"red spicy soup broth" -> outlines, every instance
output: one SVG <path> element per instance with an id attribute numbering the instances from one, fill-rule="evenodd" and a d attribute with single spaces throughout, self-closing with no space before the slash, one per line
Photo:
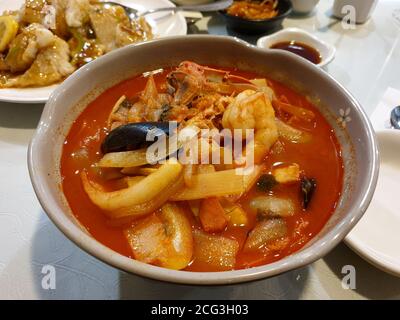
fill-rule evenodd
<path id="1" fill-rule="evenodd" d="M 317 182 L 317 189 L 309 206 L 306 211 L 302 210 L 298 185 L 278 186 L 271 194 L 297 199 L 294 216 L 285 218 L 291 242 L 282 250 L 261 250 L 251 253 L 237 252 L 235 269 L 240 269 L 267 264 L 280 259 L 298 250 L 322 229 L 334 211 L 341 194 L 343 175 L 343 166 L 340 146 L 333 130 L 317 108 L 304 97 L 279 82 L 268 80 L 269 84 L 274 90 L 277 96 L 285 96 L 289 103 L 311 110 L 315 115 L 315 120 L 311 126 L 293 123 L 294 126 L 312 133 L 312 142 L 303 144 L 292 144 L 280 138 L 280 152 L 271 152 L 265 160 L 266 169 L 268 173 L 274 165 L 284 163 L 297 163 L 307 176 L 315 178 Z M 100 145 L 106 135 L 106 127 L 107 119 L 116 101 L 123 95 L 130 98 L 144 89 L 147 79 L 141 75 L 122 82 L 107 90 L 89 104 L 74 122 L 66 138 L 61 159 L 62 189 L 74 215 L 95 239 L 118 253 L 132 258 L 132 251 L 123 233 L 123 228 L 111 226 L 104 212 L 90 201 L 83 188 L 79 173 L 83 170 L 90 170 L 92 165 L 101 159 Z M 249 201 L 257 195 L 266 195 L 254 186 L 239 202 L 247 213 L 250 222 L 247 227 L 229 227 L 221 234 L 227 237 L 236 239 L 242 249 L 248 233 L 256 224 L 256 212 L 249 207 Z M 184 270 L 197 271 L 220 271 L 198 262 L 194 261 Z M 172 69 L 166 69 L 161 73 L 154 74 L 154 78 L 160 89 L 165 82 L 166 76 Z M 233 69 L 223 69 L 250 79 L 263 77 L 249 72 L 243 72 Z M 187 205 L 183 205 L 193 227 L 198 229 L 199 225 Z M 108 189 L 112 190 L 118 187 L 111 182 L 99 181 Z"/>

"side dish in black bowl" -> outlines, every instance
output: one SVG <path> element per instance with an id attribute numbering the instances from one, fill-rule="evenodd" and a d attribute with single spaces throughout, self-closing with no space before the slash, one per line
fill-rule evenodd
<path id="1" fill-rule="evenodd" d="M 228 9 L 219 11 L 224 17 L 229 28 L 236 32 L 250 34 L 257 34 L 266 33 L 278 29 L 281 25 L 283 21 L 292 11 L 292 5 L 290 0 L 237 0 Z"/>

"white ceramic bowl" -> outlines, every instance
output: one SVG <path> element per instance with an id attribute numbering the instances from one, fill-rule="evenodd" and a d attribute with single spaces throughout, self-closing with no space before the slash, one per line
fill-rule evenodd
<path id="1" fill-rule="evenodd" d="M 101 260 L 125 271 L 160 280 L 190 284 L 229 284 L 259 279 L 276 275 L 309 264 L 322 257 L 339 243 L 357 222 L 367 208 L 375 188 L 378 171 L 378 157 L 375 137 L 369 120 L 362 108 L 348 92 L 330 76 L 314 65 L 295 55 L 279 50 L 262 50 L 234 38 L 204 35 L 196 36 L 173 37 L 125 47 L 112 52 L 81 68 L 60 85 L 52 95 L 45 107 L 38 127 L 29 147 L 28 156 L 29 171 L 35 192 L 43 208 L 50 218 L 63 233 L 80 247 Z M 334 213 L 321 231 L 300 250 L 276 262 L 267 265 L 241 270 L 218 272 L 199 272 L 177 271 L 145 264 L 117 253 L 97 241 L 83 228 L 72 213 L 62 192 L 60 172 L 60 158 L 64 141 L 72 123 L 87 105 L 91 101 L 100 93 L 122 80 L 162 67 L 177 66 L 182 60 L 191 60 L 201 64 L 216 65 L 223 67 L 232 67 L 264 74 L 308 95 L 312 99 L 335 131 L 342 148 L 345 174 L 342 195 Z M 343 109 L 351 116 L 351 122 L 347 122 L 346 129 L 338 123 L 343 123 Z"/>
<path id="2" fill-rule="evenodd" d="M 280 31 L 271 35 L 262 37 L 257 41 L 257 46 L 264 49 L 269 49 L 275 44 L 280 42 L 291 41 L 295 41 L 303 43 L 312 47 L 319 51 L 321 57 L 321 61 L 317 66 L 324 67 L 334 60 L 336 51 L 335 47 L 321 40 L 312 34 L 308 32 L 298 28 L 288 28 Z"/>
<path id="3" fill-rule="evenodd" d="M 312 12 L 319 2 L 319 0 L 291 0 L 292 5 L 294 13 L 307 14 L 308 14 Z"/>
<path id="4" fill-rule="evenodd" d="M 348 10 L 353 6 L 355 15 L 355 23 L 362 24 L 368 21 L 378 3 L 378 0 L 335 0 L 332 10 L 333 15 L 341 19 L 346 16 L 348 16 L 351 11 Z"/>

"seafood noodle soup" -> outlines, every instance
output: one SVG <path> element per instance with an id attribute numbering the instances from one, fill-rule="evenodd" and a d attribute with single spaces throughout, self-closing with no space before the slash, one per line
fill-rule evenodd
<path id="1" fill-rule="evenodd" d="M 306 98 L 280 83 L 257 74 L 238 70 L 199 65 L 190 61 L 185 61 L 176 67 L 151 71 L 123 82 L 107 90 L 90 103 L 74 122 L 66 138 L 61 159 L 62 189 L 74 215 L 95 239 L 119 253 L 142 262 L 176 270 L 201 271 L 221 271 L 247 268 L 267 264 L 287 256 L 300 249 L 321 230 L 334 211 L 341 194 L 343 179 L 343 166 L 340 146 L 332 128 L 313 104 Z M 148 152 L 155 146 L 158 152 Z M 188 129 L 192 135 L 183 135 Z"/>

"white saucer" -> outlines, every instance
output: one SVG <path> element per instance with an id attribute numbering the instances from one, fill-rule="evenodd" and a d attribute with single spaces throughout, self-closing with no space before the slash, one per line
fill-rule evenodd
<path id="1" fill-rule="evenodd" d="M 377 130 L 377 136 L 379 145 L 381 161 L 380 170 L 377 187 L 372 201 L 368 209 L 360 221 L 345 239 L 346 244 L 350 247 L 358 254 L 366 260 L 380 269 L 393 275 L 400 276 L 400 130 Z"/>
<path id="2" fill-rule="evenodd" d="M 336 50 L 334 46 L 323 41 L 318 38 L 312 34 L 308 32 L 298 28 L 287 28 L 282 30 L 271 35 L 265 36 L 258 39 L 257 44 L 258 47 L 266 49 L 270 49 L 273 45 L 279 42 L 292 41 L 297 41 L 303 43 L 312 47 L 319 51 L 321 55 L 321 61 L 317 66 L 323 67 L 332 62 L 335 56 Z"/>

